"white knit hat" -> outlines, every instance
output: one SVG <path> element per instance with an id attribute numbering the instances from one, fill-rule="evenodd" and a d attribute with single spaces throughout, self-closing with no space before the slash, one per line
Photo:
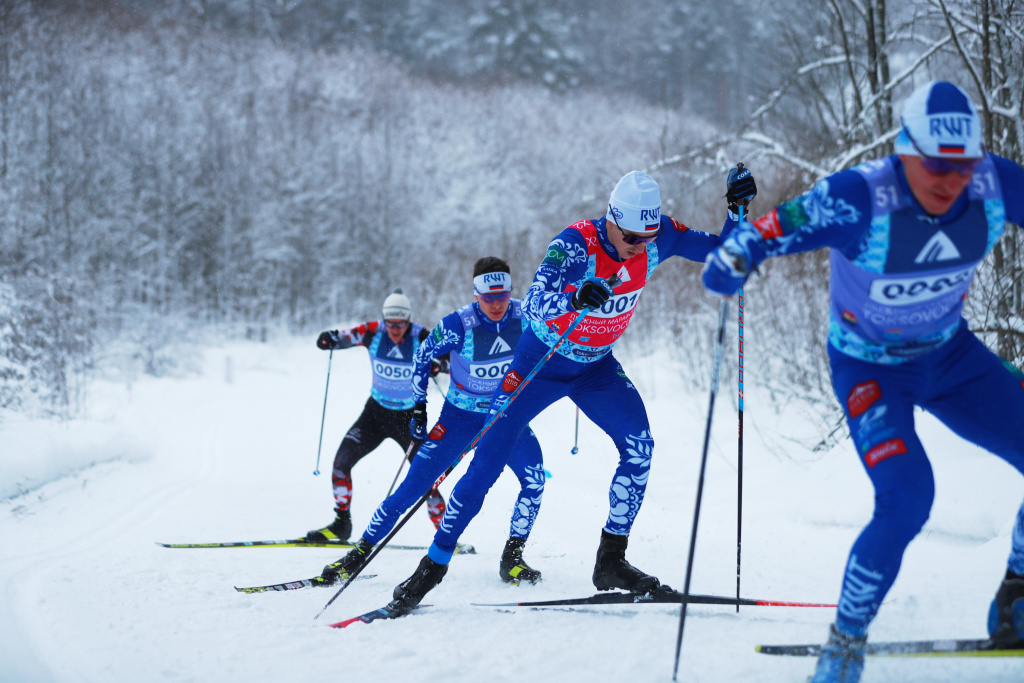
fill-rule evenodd
<path id="1" fill-rule="evenodd" d="M 914 91 L 903 105 L 901 116 L 902 129 L 896 140 L 895 149 L 897 154 L 955 159 L 976 159 L 984 156 L 981 140 L 981 122 L 975 107 L 966 93 L 956 85 L 943 81 L 932 81 Z"/>
<path id="2" fill-rule="evenodd" d="M 394 320 L 399 319 L 409 321 L 411 316 L 411 305 L 409 300 L 403 293 L 401 288 L 396 288 L 393 293 L 386 298 L 383 304 L 383 318 L 386 320 Z"/>
<path id="3" fill-rule="evenodd" d="M 610 196 L 606 218 L 619 226 L 622 230 L 642 234 L 654 234 L 659 230 L 661 201 L 659 186 L 651 177 L 639 171 L 632 171 L 619 180 Z"/>

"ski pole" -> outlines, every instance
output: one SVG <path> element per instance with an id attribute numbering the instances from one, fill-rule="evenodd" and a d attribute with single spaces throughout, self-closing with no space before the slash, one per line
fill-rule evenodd
<path id="1" fill-rule="evenodd" d="M 714 404 L 717 391 L 724 350 L 724 335 L 729 305 L 729 299 L 724 299 L 721 304 L 720 308 L 716 347 L 712 374 L 709 406 L 704 438 L 698 482 L 694 516 L 690 540 L 679 625 L 675 654 L 675 662 L 672 681 L 676 680 L 680 658 L 681 649 L 687 606 L 687 596 L 689 595 L 698 524 L 705 474 L 707 457 Z"/>
<path id="2" fill-rule="evenodd" d="M 314 477 L 320 475 L 319 465 L 322 446 L 322 442 L 325 418 L 331 367 L 333 352 L 333 348 L 329 352 L 329 359 L 325 389 L 325 393 L 320 432 L 316 465 L 313 473 Z"/>
<path id="3" fill-rule="evenodd" d="M 385 497 L 385 499 L 389 497 L 393 491 L 404 465 L 407 460 L 411 463 L 412 458 L 418 450 L 420 443 L 415 440 L 411 440 L 409 445 L 404 453 L 398 470 Z"/>
<path id="4" fill-rule="evenodd" d="M 737 561 L 736 592 L 737 602 L 740 598 L 741 562 L 742 506 L 743 462 L 743 422 L 744 400 L 744 297 L 742 286 L 738 293 L 738 442 L 737 517 Z M 741 203 L 738 207 L 739 224 L 742 225 L 744 214 L 744 207 Z M 735 609 L 738 614 L 740 605 L 738 601 Z"/>
<path id="5" fill-rule="evenodd" d="M 578 445 L 579 421 L 579 408 L 577 405 L 576 407 L 575 430 L 574 445 L 570 453 L 574 455 L 579 452 Z"/>
<path id="6" fill-rule="evenodd" d="M 584 309 L 560 336 L 532 370 L 509 396 L 503 407 L 488 419 L 486 423 L 462 452 L 435 481 L 430 490 L 424 493 L 419 500 L 396 525 L 394 529 L 368 554 L 363 564 L 351 573 L 335 594 L 315 616 L 314 620 L 318 619 L 337 598 L 355 579 L 358 575 L 377 555 L 426 501 L 432 490 L 437 489 L 463 458 L 474 449 L 479 441 L 533 378 L 546 364 L 557 350 L 590 313 L 590 309 Z M 606 280 L 607 284 L 613 288 L 622 282 L 614 275 Z"/>

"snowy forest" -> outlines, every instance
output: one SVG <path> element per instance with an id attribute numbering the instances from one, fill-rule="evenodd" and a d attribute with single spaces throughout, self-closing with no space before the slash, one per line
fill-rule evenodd
<path id="1" fill-rule="evenodd" d="M 951 79 L 970 92 L 983 116 L 987 150 L 1024 162 L 1024 8 L 1018 0 L 736 0 L 722 4 L 691 0 L 387 0 L 6 0 L 0 3 L 0 411 L 70 417 L 82 411 L 90 378 L 186 373 L 192 346 L 210 338 L 263 339 L 283 332 L 305 334 L 377 317 L 385 294 L 400 285 L 414 302 L 413 320 L 428 326 L 469 299 L 471 263 L 489 253 L 509 259 L 521 294 L 552 236 L 576 219 L 599 217 L 615 180 L 634 168 L 653 174 L 661 186 L 665 212 L 692 227 L 717 233 L 723 221 L 725 173 L 740 160 L 754 171 L 761 192 L 749 210 L 756 216 L 836 170 L 892 152 L 901 101 L 914 87 L 933 78 Z M 821 438 L 840 428 L 824 355 L 827 314 L 827 253 L 771 262 L 747 287 L 748 370 L 782 402 L 798 397 L 826 417 Z M 638 352 L 666 347 L 677 357 L 685 382 L 706 386 L 717 302 L 699 287 L 700 265 L 680 262 L 659 270 L 624 345 Z M 1019 230 L 1009 230 L 977 279 L 966 307 L 972 327 L 1007 360 L 1024 363 L 1024 247 Z"/>

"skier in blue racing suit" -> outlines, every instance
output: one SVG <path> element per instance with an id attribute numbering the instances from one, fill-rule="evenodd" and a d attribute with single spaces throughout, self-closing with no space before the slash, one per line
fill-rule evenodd
<path id="1" fill-rule="evenodd" d="M 812 681 L 857 683 L 862 671 L 867 629 L 896 577 L 905 549 L 927 520 L 934 496 L 932 468 L 914 429 L 913 406 L 928 410 L 964 439 L 984 447 L 1024 473 L 1024 442 L 1019 431 L 1024 419 L 1024 376 L 989 350 L 971 332 L 962 316 L 963 303 L 976 269 L 1003 234 L 1006 224 L 1024 222 L 1024 169 L 1012 161 L 985 152 L 981 145 L 981 122 L 969 97 L 953 83 L 932 82 L 915 91 L 903 107 L 895 154 L 824 178 L 805 194 L 781 205 L 757 220 L 735 228 L 706 262 L 703 282 L 709 290 L 731 297 L 743 284 L 750 271 L 768 257 L 827 247 L 831 249 L 829 356 L 835 394 L 844 409 L 858 456 L 875 489 L 874 516 L 853 545 L 846 565 L 836 618 Z M 1008 567 L 990 609 L 988 628 L 992 640 L 1002 645 L 1024 647 L 1024 505 L 1017 516 Z"/>
<path id="2" fill-rule="evenodd" d="M 434 329 L 415 353 L 412 385 L 415 404 L 410 423 L 413 438 L 423 443 L 415 454 L 409 472 L 397 490 L 378 507 L 362 536 L 346 556 L 324 568 L 322 576 L 330 583 L 346 578 L 364 564 L 368 552 L 391 531 L 404 513 L 427 491 L 434 490 L 433 483 L 463 452 L 484 424 L 492 398 L 507 370 L 527 324 L 523 317 L 520 301 L 511 299 L 512 281 L 508 264 L 497 257 L 484 257 L 474 264 L 473 280 L 475 301 L 446 316 Z M 503 581 L 517 585 L 524 581 L 535 584 L 541 577 L 541 572 L 529 566 L 522 557 L 523 549 L 539 511 L 545 483 L 545 476 L 540 445 L 533 431 L 527 425 L 512 447 L 508 465 L 519 479 L 521 490 L 512 515 L 509 537 L 499 564 L 499 575 Z M 432 359 L 449 356 L 451 381 L 439 419 L 427 435 L 426 430 L 426 397 Z"/>
<path id="3" fill-rule="evenodd" d="M 626 329 L 652 271 L 669 257 L 678 256 L 701 262 L 719 242 L 718 236 L 693 230 L 661 213 L 660 188 L 648 175 L 635 171 L 624 176 L 612 191 L 605 217 L 575 222 L 554 238 L 523 301 L 523 314 L 531 322 L 489 408 L 493 423 L 479 441 L 473 461 L 452 492 L 446 513 L 429 549 L 412 576 L 397 587 L 388 609 L 393 616 L 409 612 L 443 578 L 460 534 L 479 511 L 487 493 L 510 457 L 511 449 L 531 419 L 554 402 L 566 396 L 611 437 L 620 455 L 609 489 L 610 510 L 599 543 L 593 581 L 598 589 L 620 588 L 645 593 L 660 587 L 659 580 L 630 565 L 625 558 L 628 536 L 644 498 L 654 445 L 643 400 L 612 353 L 613 345 Z M 581 315 L 585 316 L 536 375 L 512 401 L 509 397 Z M 619 284 L 608 284 L 613 275 Z"/>

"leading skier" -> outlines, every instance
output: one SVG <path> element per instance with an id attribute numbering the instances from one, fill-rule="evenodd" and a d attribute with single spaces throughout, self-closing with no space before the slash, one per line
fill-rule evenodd
<path id="1" fill-rule="evenodd" d="M 835 394 L 844 409 L 856 451 L 876 493 L 874 515 L 853 545 L 845 569 L 837 613 L 812 683 L 856 683 L 861 677 L 868 628 L 898 573 L 905 549 L 927 521 L 934 496 L 932 467 L 914 429 L 913 406 L 928 410 L 964 439 L 984 447 L 1024 473 L 1024 442 L 1019 431 L 1024 419 L 1024 375 L 987 349 L 972 333 L 962 315 L 963 302 L 977 268 L 1002 235 L 1007 224 L 1024 222 L 1024 169 L 1013 161 L 985 152 L 981 143 L 981 121 L 968 95 L 950 82 L 934 81 L 915 90 L 904 105 L 894 155 L 837 173 L 818 182 L 808 193 L 784 203 L 756 221 L 739 225 L 707 259 L 703 279 L 708 290 L 731 297 L 743 284 L 750 272 L 768 257 L 827 247 L 831 249 L 829 356 Z M 1024 646 L 1024 505 L 1017 516 L 1007 568 L 987 619 L 990 637 L 999 644 Z"/>

